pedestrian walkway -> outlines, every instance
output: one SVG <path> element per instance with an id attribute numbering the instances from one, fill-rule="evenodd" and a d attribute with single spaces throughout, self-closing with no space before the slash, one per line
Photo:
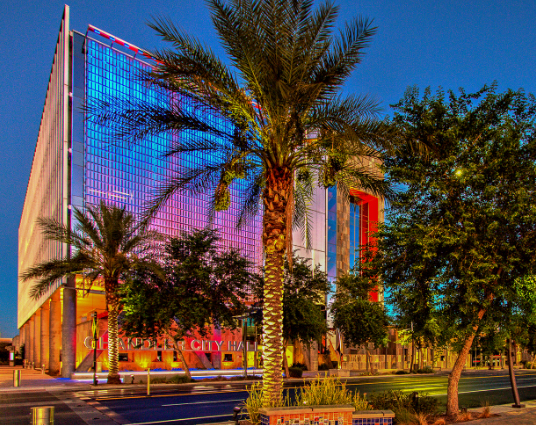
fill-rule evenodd
<path id="1" fill-rule="evenodd" d="M 472 425 L 532 425 L 536 424 L 536 401 L 522 402 L 526 406 L 523 408 L 514 408 L 509 404 L 490 407 L 490 414 L 497 416 L 464 422 L 463 424 Z M 482 409 L 477 410 L 469 410 L 470 412 L 479 413 L 483 410 Z"/>
<path id="2" fill-rule="evenodd" d="M 13 391 L 18 389 L 25 390 L 63 390 L 80 387 L 87 387 L 87 384 L 74 381 L 69 379 L 55 378 L 42 373 L 40 370 L 30 369 L 25 369 L 20 366 L 13 367 L 9 366 L 0 366 L 0 392 Z M 21 375 L 19 388 L 14 388 L 13 372 L 19 370 Z"/>

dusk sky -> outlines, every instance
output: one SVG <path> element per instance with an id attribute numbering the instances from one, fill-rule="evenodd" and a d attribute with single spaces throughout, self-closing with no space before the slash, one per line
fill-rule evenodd
<path id="1" fill-rule="evenodd" d="M 536 93 L 536 27 L 536 2 L 529 0 L 475 0 L 470 2 L 458 0 L 337 0 L 340 7 L 340 22 L 358 15 L 373 19 L 378 30 L 363 60 L 345 87 L 348 92 L 366 93 L 378 99 L 384 107 L 384 114 L 390 114 L 389 105 L 400 100 L 408 86 L 456 89 L 462 87 L 469 91 L 474 91 L 497 80 L 500 90 L 524 88 L 526 92 Z M 17 273 L 18 229 L 35 146 L 64 2 L 57 0 L 3 0 L 4 9 L 0 32 L 1 73 L 0 140 L 0 199 L 4 200 L 1 217 L 2 241 L 0 248 L 0 337 L 17 336 Z M 88 23 L 147 50 L 163 45 L 146 24 L 152 17 L 168 17 L 188 33 L 199 38 L 223 56 L 210 21 L 209 12 L 203 1 L 189 0 L 96 0 L 68 2 L 71 9 L 71 28 L 85 34 Z"/>

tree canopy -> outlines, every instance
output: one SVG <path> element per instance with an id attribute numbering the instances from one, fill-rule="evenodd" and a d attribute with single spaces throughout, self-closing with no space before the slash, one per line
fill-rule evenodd
<path id="1" fill-rule="evenodd" d="M 145 230 L 126 208 L 107 204 L 102 200 L 98 206 L 90 206 L 84 211 L 75 208 L 73 212 L 74 227 L 66 226 L 52 219 L 40 218 L 38 222 L 42 229 L 45 238 L 62 242 L 70 246 L 69 254 L 64 259 L 52 259 L 33 266 L 21 274 L 22 280 L 39 279 L 32 288 L 30 295 L 35 298 L 39 297 L 61 277 L 81 277 L 79 286 L 88 291 L 95 282 L 100 282 L 104 285 L 108 315 L 108 331 L 109 341 L 108 350 L 109 366 L 108 383 L 120 383 L 118 360 L 119 353 L 117 343 L 118 332 L 117 317 L 121 308 L 121 303 L 118 295 L 120 280 L 124 280 L 135 267 L 150 268 L 153 264 L 151 255 L 156 248 L 155 243 L 161 238 L 157 233 Z"/>
<path id="2" fill-rule="evenodd" d="M 213 327 L 236 328 L 235 317 L 243 313 L 245 309 L 244 301 L 248 290 L 259 278 L 252 271 L 252 264 L 235 250 L 223 250 L 216 248 L 219 238 L 215 230 L 203 229 L 181 234 L 178 238 L 173 238 L 166 244 L 164 254 L 161 260 L 162 272 L 157 273 L 141 266 L 125 283 L 122 290 L 122 301 L 124 305 L 122 320 L 122 328 L 128 335 L 147 338 L 170 338 L 181 358 L 185 372 L 190 378 L 190 372 L 179 343 L 185 337 L 197 333 L 203 337 L 211 332 Z"/>
<path id="3" fill-rule="evenodd" d="M 357 346 L 364 346 L 367 354 L 367 371 L 370 364 L 368 346 L 370 344 L 377 348 L 385 345 L 388 337 L 387 328 L 390 322 L 382 303 L 370 301 L 370 292 L 377 289 L 377 281 L 356 269 L 350 273 L 337 278 L 336 283 L 337 290 L 330 306 L 334 327 L 342 332 L 345 341 L 350 345 Z"/>
<path id="4" fill-rule="evenodd" d="M 535 133 L 536 103 L 533 96 L 511 90 L 498 94 L 493 84 L 473 94 L 438 91 L 434 96 L 428 88 L 421 99 L 417 88 L 410 88 L 395 108 L 393 123 L 405 134 L 405 138 L 425 144 L 432 149 L 427 157 L 402 149 L 398 156 L 389 156 L 384 164 L 392 182 L 404 188 L 393 202 L 385 225 L 380 229 L 376 272 L 391 293 L 391 300 L 406 325 L 409 320 L 425 325 L 440 321 L 436 336 L 455 343 L 460 352 L 449 380 L 447 413 L 453 417 L 458 411 L 457 387 L 462 368 L 476 333 L 480 330 L 496 327 L 508 304 L 516 299 L 516 280 L 534 274 L 536 263 L 534 252 L 536 248 L 536 146 Z"/>

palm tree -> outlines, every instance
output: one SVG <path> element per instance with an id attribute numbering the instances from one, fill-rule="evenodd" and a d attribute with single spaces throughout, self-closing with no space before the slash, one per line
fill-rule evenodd
<path id="1" fill-rule="evenodd" d="M 197 40 L 183 33 L 167 20 L 157 19 L 151 26 L 172 48 L 153 52 L 157 64 L 153 70 L 143 76 L 148 84 L 164 88 L 170 95 L 168 104 L 127 98 L 89 100 L 87 109 L 90 121 L 116 129 L 115 138 L 127 143 L 140 143 L 148 136 L 169 132 L 175 141 L 167 154 L 171 156 L 202 154 L 208 159 L 201 165 L 193 164 L 164 183 L 146 209 L 146 218 L 150 217 L 177 191 L 212 194 L 212 212 L 228 209 L 230 202 L 230 188 L 235 180 L 242 180 L 246 188 L 238 224 L 263 211 L 262 241 L 265 253 L 264 324 L 263 340 L 264 350 L 264 406 L 278 404 L 282 388 L 282 306 L 284 257 L 292 224 L 299 226 L 307 223 L 308 209 L 315 181 L 324 187 L 336 185 L 343 191 L 355 186 L 376 194 L 385 194 L 388 186 L 370 164 L 378 161 L 389 137 L 387 126 L 375 119 L 379 111 L 377 104 L 365 96 L 343 96 L 339 93 L 344 83 L 361 59 L 365 48 L 376 30 L 368 20 L 359 18 L 347 23 L 336 38 L 332 33 L 339 9 L 329 1 L 313 9 L 313 0 L 208 0 L 213 23 L 234 70 L 227 66 L 207 47 Z M 193 130 L 197 136 L 188 138 L 181 134 L 186 130 Z"/>
<path id="2" fill-rule="evenodd" d="M 64 277 L 82 276 L 83 289 L 87 290 L 97 281 L 104 283 L 108 316 L 108 350 L 109 364 L 108 383 L 120 383 L 118 364 L 118 316 L 121 306 L 118 290 L 125 273 L 137 263 L 144 261 L 143 255 L 152 253 L 153 243 L 159 238 L 156 233 L 143 230 L 126 209 L 108 205 L 102 200 L 99 206 L 88 206 L 86 212 L 74 209 L 75 226 L 73 230 L 53 219 L 39 218 L 38 222 L 46 238 L 67 244 L 74 249 L 72 255 L 64 258 L 45 261 L 30 268 L 20 275 L 22 280 L 38 279 L 29 293 L 35 300 L 42 296 L 57 279 Z"/>

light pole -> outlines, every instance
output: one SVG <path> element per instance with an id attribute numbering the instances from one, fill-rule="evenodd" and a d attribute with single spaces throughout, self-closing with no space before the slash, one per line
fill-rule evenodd
<path id="1" fill-rule="evenodd" d="M 242 325 L 242 329 L 243 335 L 242 337 L 243 349 L 244 376 L 247 380 L 247 321 L 250 316 L 251 315 L 258 312 L 261 308 L 256 308 L 254 307 L 244 314 L 239 316 L 234 317 L 235 319 L 243 321 Z M 255 354 L 256 356 L 256 351 Z"/>
<path id="2" fill-rule="evenodd" d="M 96 354 L 97 348 L 97 313 L 95 310 L 92 314 L 92 320 L 93 342 L 93 373 L 94 371 L 93 378 L 93 385 L 95 386 L 98 384 L 96 366 L 97 368 L 97 352 Z"/>
<path id="3" fill-rule="evenodd" d="M 244 369 L 244 376 L 247 381 L 247 324 L 248 316 L 246 316 L 243 320 L 243 349 Z"/>

